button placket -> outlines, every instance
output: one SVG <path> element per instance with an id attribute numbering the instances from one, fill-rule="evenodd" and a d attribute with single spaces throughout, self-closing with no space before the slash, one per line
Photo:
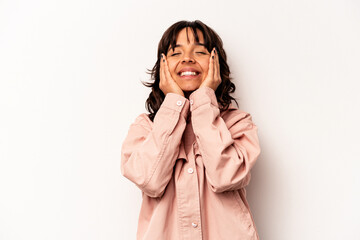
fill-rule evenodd
<path id="1" fill-rule="evenodd" d="M 202 239 L 202 230 L 201 219 L 200 206 L 199 191 L 198 187 L 199 181 L 196 171 L 195 156 L 192 149 L 193 147 L 193 143 L 188 146 L 190 151 L 187 155 L 189 160 L 188 164 L 184 166 L 183 173 L 181 174 L 187 174 L 191 175 L 182 181 L 177 183 L 178 185 L 179 196 L 181 195 L 181 198 L 179 197 L 179 207 L 182 211 L 179 212 L 179 216 L 181 220 L 182 224 L 186 225 L 193 230 L 187 232 L 185 227 L 183 234 L 188 237 L 186 239 Z"/>

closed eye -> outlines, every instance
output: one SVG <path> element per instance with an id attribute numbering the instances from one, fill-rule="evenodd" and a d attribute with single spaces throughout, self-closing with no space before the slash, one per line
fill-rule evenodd
<path id="1" fill-rule="evenodd" d="M 171 54 L 171 56 L 175 56 L 181 54 L 179 53 L 175 53 Z"/>
<path id="2" fill-rule="evenodd" d="M 196 52 L 198 53 L 206 55 L 208 53 L 202 52 Z"/>

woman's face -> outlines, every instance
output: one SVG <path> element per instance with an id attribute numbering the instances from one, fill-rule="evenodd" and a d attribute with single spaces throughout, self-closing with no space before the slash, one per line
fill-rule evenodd
<path id="1" fill-rule="evenodd" d="M 186 28 L 183 28 L 178 34 L 176 41 L 176 45 L 173 52 L 171 45 L 167 54 L 167 59 L 170 73 L 172 77 L 179 86 L 184 92 L 191 92 L 199 88 L 199 87 L 206 77 L 208 72 L 209 66 L 210 54 L 204 45 L 204 40 L 203 35 L 201 31 L 197 29 L 199 39 L 199 43 L 196 43 L 195 38 L 191 29 L 192 28 L 188 28 L 188 37 L 186 33 Z"/>

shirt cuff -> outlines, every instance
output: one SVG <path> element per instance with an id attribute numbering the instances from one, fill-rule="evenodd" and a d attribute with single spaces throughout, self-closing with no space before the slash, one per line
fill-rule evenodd
<path id="1" fill-rule="evenodd" d="M 219 107 L 216 96 L 215 92 L 212 88 L 205 86 L 196 90 L 192 93 L 191 93 L 189 97 L 190 101 L 190 111 L 192 111 L 201 106 L 205 104 L 211 103 L 214 106 L 218 108 Z"/>
<path id="2" fill-rule="evenodd" d="M 167 93 L 165 96 L 165 98 L 161 105 L 161 107 L 166 107 L 166 108 L 174 110 L 181 113 L 180 114 L 186 119 L 189 111 L 189 100 L 181 95 L 180 95 L 176 93 Z"/>

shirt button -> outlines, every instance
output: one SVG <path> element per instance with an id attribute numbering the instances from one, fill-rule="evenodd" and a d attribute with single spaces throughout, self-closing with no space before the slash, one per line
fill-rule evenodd
<path id="1" fill-rule="evenodd" d="M 188 168 L 188 173 L 190 173 L 190 174 L 194 172 L 193 168 Z"/>
<path id="2" fill-rule="evenodd" d="M 180 101 L 177 101 L 177 105 L 180 106 L 182 105 L 182 101 L 178 100 Z"/>
<path id="3" fill-rule="evenodd" d="M 191 104 L 193 104 L 193 100 L 191 98 L 190 103 Z"/>
<path id="4" fill-rule="evenodd" d="M 196 223 L 192 223 L 192 225 L 195 229 L 197 226 L 197 224 Z"/>

